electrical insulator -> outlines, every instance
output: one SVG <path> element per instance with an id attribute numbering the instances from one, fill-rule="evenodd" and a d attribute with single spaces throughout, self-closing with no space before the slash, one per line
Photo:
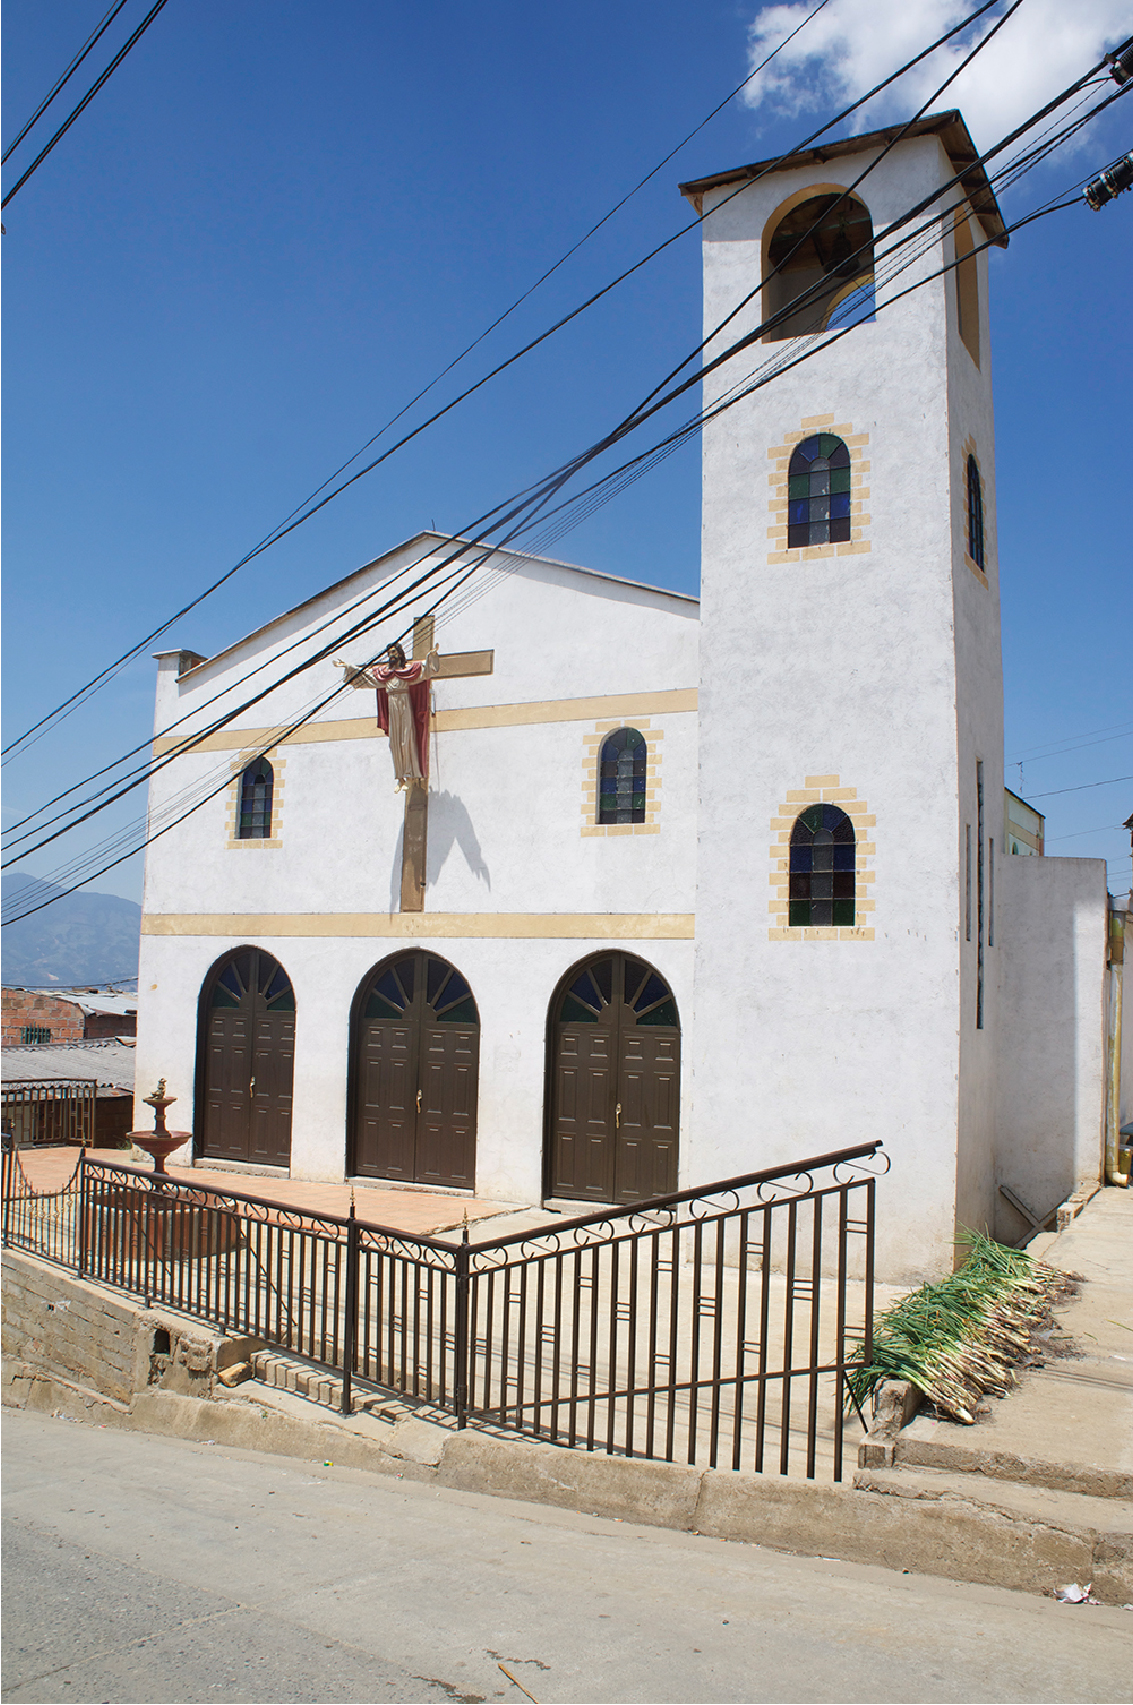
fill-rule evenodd
<path id="1" fill-rule="evenodd" d="M 1133 152 L 1120 158 L 1087 185 L 1083 193 L 1090 208 L 1097 211 L 1116 196 L 1133 185 Z"/>
<path id="2" fill-rule="evenodd" d="M 1110 74 L 1116 83 L 1123 85 L 1133 78 L 1133 39 L 1131 39 L 1106 57 L 1110 65 Z"/>

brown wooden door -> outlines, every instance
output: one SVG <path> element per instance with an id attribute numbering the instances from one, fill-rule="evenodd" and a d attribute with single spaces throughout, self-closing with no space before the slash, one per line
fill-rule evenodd
<path id="1" fill-rule="evenodd" d="M 466 980 L 446 961 L 425 952 L 412 952 L 387 962 L 372 975 L 362 992 L 355 1028 L 353 1078 L 353 1174 L 472 1189 L 475 1181 L 475 1145 L 478 1092 L 479 1023 L 474 1000 Z"/>
<path id="2" fill-rule="evenodd" d="M 601 1202 L 638 1200 L 676 1190 L 679 1116 L 680 1030 L 676 1004 L 668 985 L 649 965 L 634 956 L 615 953 L 598 956 L 579 968 L 559 994 L 553 1015 L 549 1193 L 553 1196 Z"/>
<path id="3" fill-rule="evenodd" d="M 282 967 L 268 954 L 249 948 L 233 953 L 211 977 L 204 992 L 204 1081 L 201 1156 L 288 1167 L 290 1162 L 295 1007 L 293 989 Z"/>

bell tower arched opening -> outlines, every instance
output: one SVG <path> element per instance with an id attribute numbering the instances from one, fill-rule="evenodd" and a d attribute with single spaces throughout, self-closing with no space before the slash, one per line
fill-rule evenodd
<path id="1" fill-rule="evenodd" d="M 800 199 L 792 198 L 769 219 L 764 235 L 764 284 L 761 318 L 777 320 L 765 335 L 765 341 L 777 341 L 824 331 L 835 313 L 852 314 L 852 318 L 872 317 L 874 265 L 873 228 L 869 211 L 857 197 L 832 187 L 815 194 L 816 185 Z"/>

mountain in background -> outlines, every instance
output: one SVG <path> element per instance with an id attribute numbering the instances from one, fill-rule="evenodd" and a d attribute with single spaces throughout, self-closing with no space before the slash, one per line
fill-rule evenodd
<path id="1" fill-rule="evenodd" d="M 108 894 L 88 891 L 67 895 L 44 909 L 3 928 L 0 937 L 3 984 L 47 988 L 102 983 L 136 976 L 138 970 L 141 908 L 138 903 Z M 4 915 L 62 892 L 59 887 L 17 870 L 2 876 L 2 898 Z"/>

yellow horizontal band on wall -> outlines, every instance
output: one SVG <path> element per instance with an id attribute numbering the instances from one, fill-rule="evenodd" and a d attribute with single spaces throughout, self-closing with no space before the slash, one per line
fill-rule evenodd
<path id="1" fill-rule="evenodd" d="M 694 914 L 589 914 L 405 913 L 177 914 L 145 913 L 142 920 L 141 933 L 153 936 L 219 936 L 251 939 L 270 937 L 367 937 L 412 940 L 422 938 L 484 938 L 636 940 L 693 940 Z"/>
<path id="2" fill-rule="evenodd" d="M 618 725 L 633 718 L 656 714 L 697 711 L 697 688 L 686 688 L 656 692 L 439 710 L 431 721 L 437 733 L 582 720 L 618 719 Z M 375 716 L 309 723 L 279 740 L 280 726 L 259 728 L 230 728 L 218 731 L 193 746 L 190 750 L 203 753 L 256 748 L 271 744 L 293 745 L 380 737 Z M 153 742 L 154 755 L 163 755 L 177 747 L 186 736 L 160 736 Z"/>

